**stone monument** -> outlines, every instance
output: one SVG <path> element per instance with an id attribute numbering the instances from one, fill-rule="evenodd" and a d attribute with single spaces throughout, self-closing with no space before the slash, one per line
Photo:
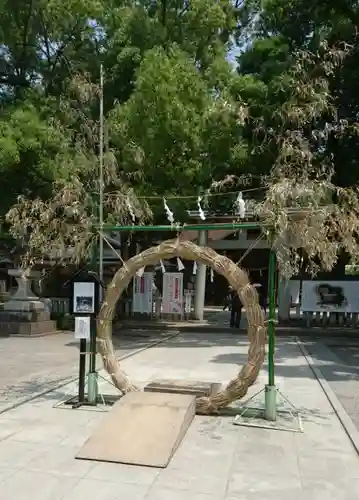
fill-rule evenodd
<path id="1" fill-rule="evenodd" d="M 9 269 L 8 274 L 16 279 L 18 287 L 16 291 L 4 305 L 3 311 L 0 312 L 0 333 L 4 335 L 25 335 L 25 336 L 50 334 L 56 332 L 56 322 L 51 320 L 50 315 L 50 310 L 47 304 L 36 296 L 31 289 L 31 284 L 32 280 L 40 277 L 40 273 L 35 271 L 27 272 L 21 269 Z"/>

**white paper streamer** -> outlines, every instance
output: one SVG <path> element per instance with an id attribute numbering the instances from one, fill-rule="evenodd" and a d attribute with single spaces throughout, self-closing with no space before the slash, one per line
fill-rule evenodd
<path id="1" fill-rule="evenodd" d="M 128 197 L 126 199 L 126 205 L 129 213 L 131 217 L 133 223 L 137 222 L 136 221 L 136 217 L 135 214 L 133 210 L 133 208 L 130 201 Z"/>
<path id="2" fill-rule="evenodd" d="M 145 271 L 145 267 L 143 267 L 139 269 L 136 273 L 137 276 L 141 278 L 143 275 Z"/>
<path id="3" fill-rule="evenodd" d="M 239 192 L 236 201 L 236 206 L 239 216 L 239 217 L 243 219 L 245 216 L 246 209 L 245 206 L 245 202 L 243 199 L 243 197 L 242 192 Z"/>
<path id="4" fill-rule="evenodd" d="M 199 215 L 199 216 L 203 221 L 206 220 L 206 217 L 203 210 L 201 206 L 202 197 L 200 195 L 197 200 Z"/>
<path id="5" fill-rule="evenodd" d="M 167 204 L 166 199 L 163 199 L 164 207 L 168 221 L 172 224 L 174 223 L 174 214 L 170 209 Z"/>
<path id="6" fill-rule="evenodd" d="M 185 269 L 185 267 L 180 258 L 177 257 L 177 263 L 178 271 L 181 271 Z"/>
<path id="7" fill-rule="evenodd" d="M 197 269 L 197 263 L 198 262 L 194 261 L 193 266 L 193 270 L 192 274 L 195 275 L 196 275 Z"/>
<path id="8" fill-rule="evenodd" d="M 162 260 L 160 260 L 160 264 L 162 273 L 165 273 L 166 271 L 164 264 Z"/>
<path id="9" fill-rule="evenodd" d="M 213 283 L 214 281 L 214 271 L 211 267 L 210 269 L 210 282 Z"/>

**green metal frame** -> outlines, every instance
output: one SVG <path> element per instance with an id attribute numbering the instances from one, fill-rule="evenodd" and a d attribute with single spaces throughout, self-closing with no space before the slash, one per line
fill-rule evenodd
<path id="1" fill-rule="evenodd" d="M 202 223 L 185 225 L 166 225 L 132 226 L 110 225 L 106 224 L 101 228 L 103 231 L 120 232 L 130 231 L 131 232 L 156 231 L 161 232 L 172 231 L 170 232 L 189 231 L 229 230 L 252 229 L 261 229 L 264 225 L 257 222 L 245 222 L 241 223 Z M 270 248 L 269 267 L 269 281 L 268 286 L 269 290 L 269 307 L 268 330 L 268 388 L 275 389 L 275 338 L 276 334 L 275 323 L 275 311 L 276 305 L 275 292 L 276 256 L 274 251 Z M 269 413 L 275 414 L 275 407 Z M 273 400 L 269 399 L 270 403 L 265 403 L 273 405 Z M 99 228 L 98 224 L 96 227 Z"/>
<path id="2" fill-rule="evenodd" d="M 263 227 L 263 224 L 255 223 L 249 223 L 210 223 L 188 224 L 161 225 L 137 226 L 135 225 L 125 226 L 105 224 L 101 227 L 99 224 L 93 226 L 97 229 L 102 229 L 103 231 L 120 232 L 143 232 L 147 231 L 152 232 L 158 231 L 159 232 L 164 232 L 168 231 L 172 232 L 185 231 L 228 230 L 251 229 L 259 229 Z"/>
<path id="3" fill-rule="evenodd" d="M 269 301 L 268 336 L 268 386 L 275 386 L 275 364 L 274 360 L 275 344 L 275 307 L 276 309 L 275 290 L 276 256 L 274 251 L 270 249 L 269 264 L 269 281 L 268 285 L 269 291 Z"/>

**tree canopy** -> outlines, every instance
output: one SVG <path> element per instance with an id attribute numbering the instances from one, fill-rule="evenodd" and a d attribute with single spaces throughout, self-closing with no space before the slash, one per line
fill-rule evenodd
<path id="1" fill-rule="evenodd" d="M 172 202 L 177 209 L 196 208 L 196 196 L 208 196 L 210 208 L 233 212 L 234 194 L 218 197 L 208 195 L 250 189 L 257 202 L 257 213 L 275 229 L 269 236 L 276 243 L 279 260 L 289 273 L 299 269 L 299 248 L 304 249 L 314 272 L 320 263 L 329 269 L 335 264 L 338 253 L 345 251 L 357 259 L 357 238 L 358 126 L 357 93 L 359 5 L 353 0 L 314 2 L 305 0 L 39 0 L 0 1 L 0 165 L 5 191 L 0 203 L 0 215 L 6 216 L 14 237 L 25 239 L 32 256 L 40 251 L 61 253 L 66 246 L 76 247 L 78 256 L 88 249 L 98 201 L 100 67 L 104 73 L 104 113 L 105 221 L 136 223 L 163 216 L 162 197 L 181 196 L 188 198 Z M 288 211 L 289 205 L 306 209 L 304 221 L 292 221 Z M 292 246 L 285 245 L 283 234 Z"/>

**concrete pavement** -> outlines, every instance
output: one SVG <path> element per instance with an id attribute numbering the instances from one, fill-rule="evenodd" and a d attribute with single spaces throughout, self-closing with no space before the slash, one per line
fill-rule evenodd
<path id="1" fill-rule="evenodd" d="M 169 331 L 178 330 L 184 333 L 208 333 L 227 334 L 231 332 L 230 325 L 230 314 L 229 310 L 223 311 L 221 307 L 206 307 L 203 321 L 196 321 L 192 320 L 175 322 L 163 320 L 156 321 L 152 320 L 147 321 L 143 320 L 133 319 L 126 320 L 118 322 L 118 327 L 123 331 L 133 332 L 136 331 L 146 331 L 151 332 L 159 330 L 164 331 Z M 312 326 L 308 328 L 304 321 L 297 320 L 288 324 L 280 324 L 276 325 L 276 335 L 286 337 L 294 335 L 305 338 L 327 339 L 333 337 L 338 337 L 355 340 L 359 338 L 359 329 L 333 325 L 327 326 Z M 245 335 L 248 326 L 245 308 L 242 313 L 240 334 Z M 268 310 L 266 315 L 268 318 Z"/>
<path id="2" fill-rule="evenodd" d="M 324 342 L 306 342 L 306 348 L 310 354 L 315 360 L 320 370 L 348 414 L 359 431 L 359 367 L 358 363 L 359 349 L 359 342 L 351 343 L 343 341 L 343 339 L 333 340 Z"/>
<path id="3" fill-rule="evenodd" d="M 75 340 L 73 332 L 61 332 L 51 336 L 31 338 L 7 337 L 0 337 L 0 413 L 6 409 L 22 402 L 37 395 L 42 394 L 70 381 L 78 374 L 78 357 L 79 341 Z M 114 347 L 119 358 L 135 350 L 153 343 L 169 335 L 158 331 L 147 335 L 133 334 L 114 338 Z M 98 366 L 102 366 L 100 355 L 97 360 Z"/>
<path id="4" fill-rule="evenodd" d="M 277 346 L 277 386 L 303 414 L 304 433 L 294 433 L 248 427 L 233 426 L 233 417 L 196 417 L 190 429 L 168 468 L 164 470 L 75 460 L 74 455 L 104 416 L 100 411 L 53 409 L 54 403 L 72 388 L 61 389 L 0 415 L 0 484 L 1 500 L 28 500 L 33 493 L 38 500 L 120 500 L 254 500 L 260 497 L 269 500 L 356 500 L 359 492 L 359 459 L 330 404 L 295 342 L 280 339 Z M 247 345 L 244 339 L 229 335 L 182 334 L 165 343 L 125 360 L 122 365 L 134 381 L 142 385 L 156 378 L 182 378 L 225 382 L 232 378 L 245 358 Z M 263 387 L 267 377 L 265 368 L 250 393 Z M 106 394 L 115 390 L 104 381 L 101 388 Z"/>

